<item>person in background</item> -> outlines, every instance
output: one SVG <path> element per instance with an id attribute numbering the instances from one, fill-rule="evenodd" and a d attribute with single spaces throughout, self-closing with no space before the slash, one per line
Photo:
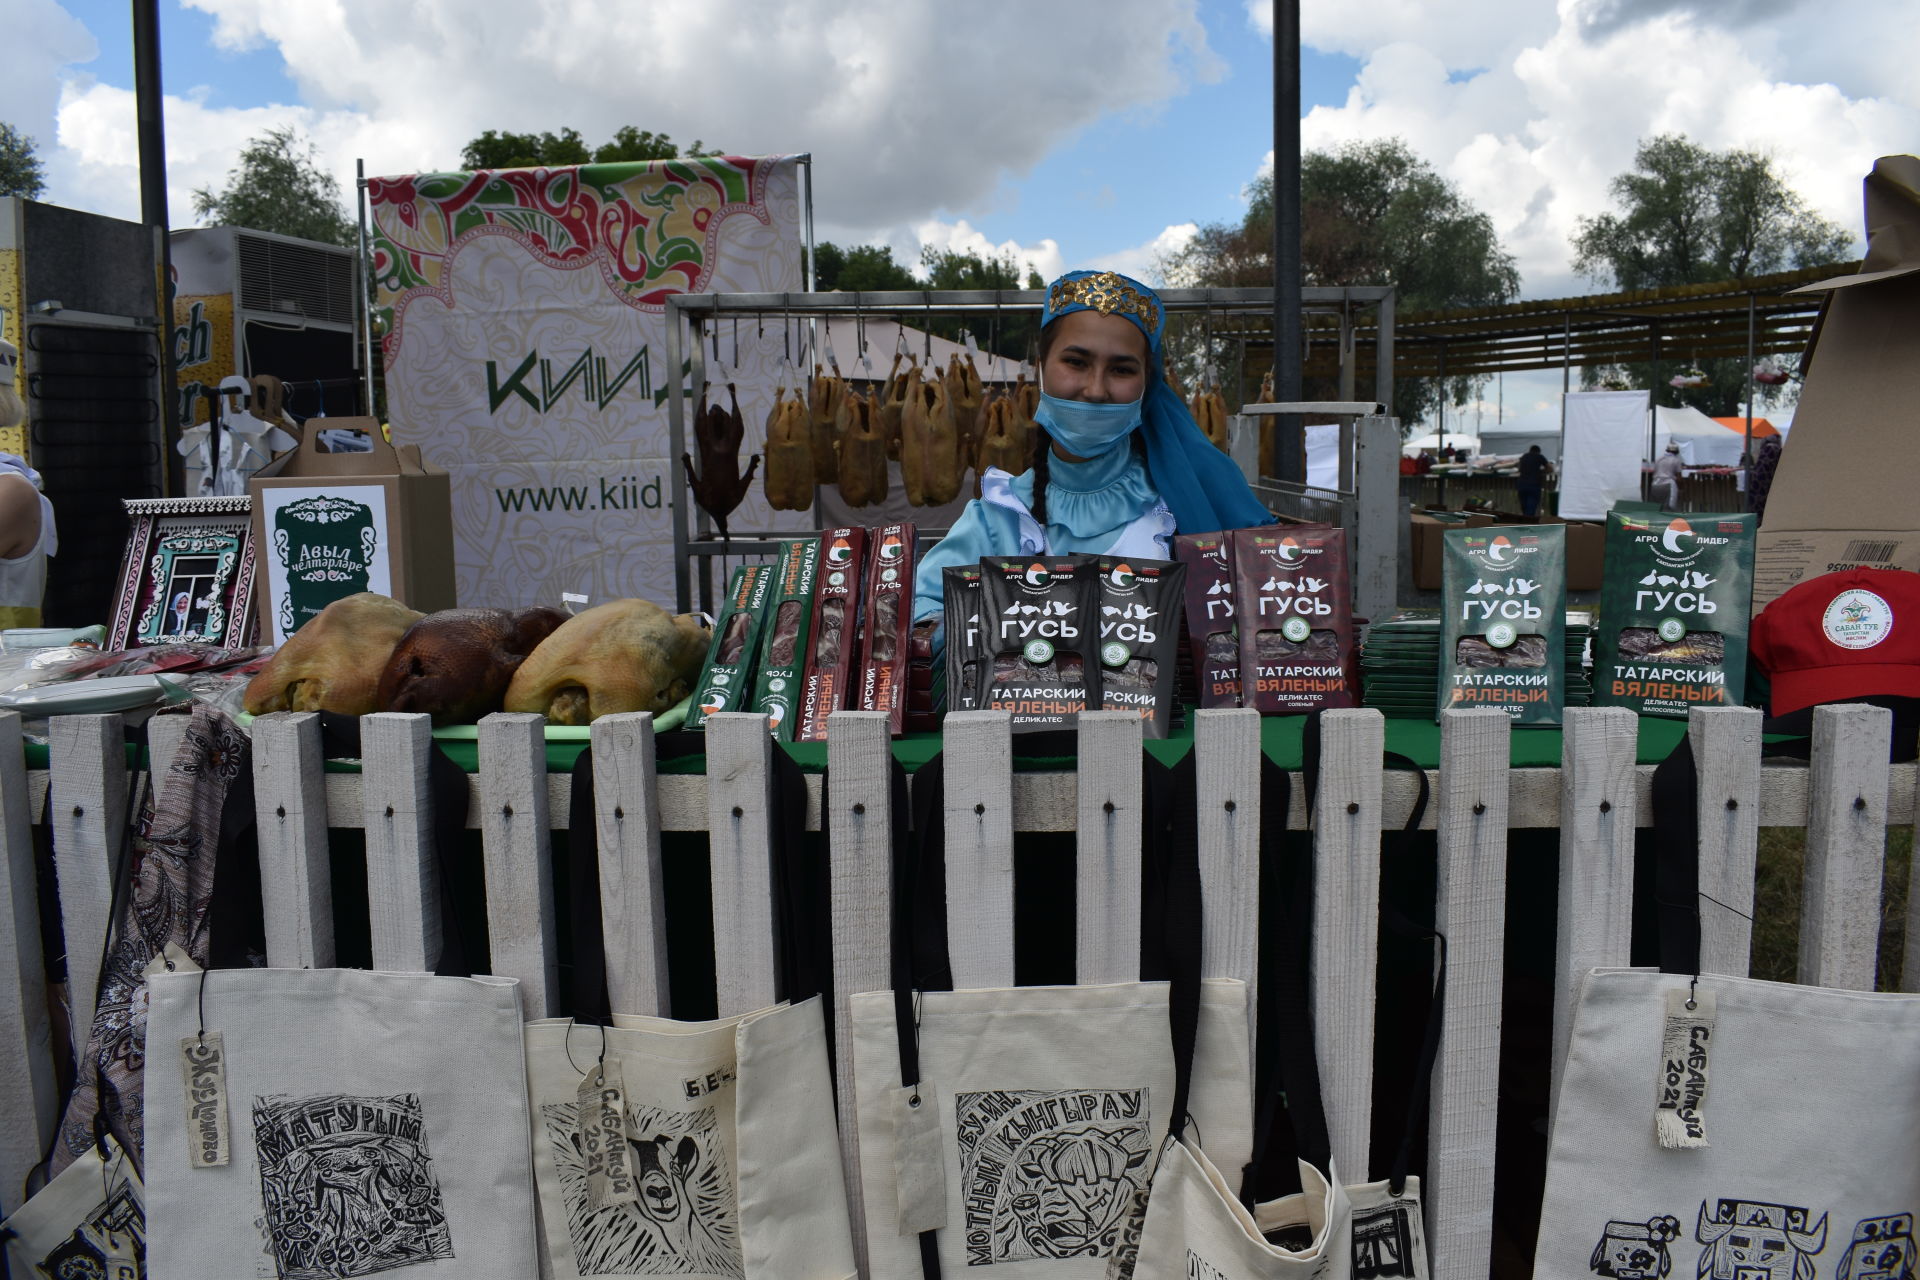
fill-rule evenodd
<path id="1" fill-rule="evenodd" d="M 1670 442 L 1662 456 L 1656 461 L 1653 468 L 1652 497 L 1660 503 L 1662 511 L 1674 511 L 1678 509 L 1679 497 L 1679 480 L 1685 470 L 1677 443 Z"/>
<path id="2" fill-rule="evenodd" d="M 1553 469 L 1551 464 L 1545 457 L 1539 445 L 1535 444 L 1519 460 L 1517 486 L 1523 516 L 1533 516 L 1538 513 L 1543 487 L 1551 477 Z"/>
<path id="3" fill-rule="evenodd" d="M 1783 448 L 1783 437 L 1776 435 L 1763 438 L 1748 476 L 1747 493 L 1747 504 L 1749 510 L 1764 520 L 1764 511 L 1769 491 Z"/>
<path id="4" fill-rule="evenodd" d="M 914 624 L 939 624 L 943 612 L 943 569 L 995 555 L 1108 554 L 1166 560 L 1174 533 L 1214 532 L 1275 522 L 1231 459 L 1210 443 L 1166 378 L 1160 347 L 1165 321 L 1164 305 L 1150 287 L 1116 272 L 1081 270 L 1067 273 L 1050 284 L 1039 342 L 1040 401 L 1035 416 L 1041 427 L 1028 469 L 1017 476 L 990 466 L 981 476 L 981 497 L 968 503 L 946 536 L 922 557 L 915 579 Z"/>
<path id="5" fill-rule="evenodd" d="M 1424 476 L 1430 474 L 1434 464 L 1434 456 L 1430 450 L 1422 450 L 1418 456 L 1415 463 L 1416 474 Z"/>
<path id="6" fill-rule="evenodd" d="M 0 628 L 40 627 L 48 557 L 55 553 L 57 542 L 52 505 L 41 491 L 41 477 L 23 458 L 0 452 Z M 16 427 L 24 423 L 25 411 L 14 385 L 19 356 L 15 345 L 0 339 L 0 428 Z"/>
<path id="7" fill-rule="evenodd" d="M 1400 460 L 1399 469 L 1399 474 L 1403 476 L 1418 475 L 1418 467 L 1415 459 L 1403 454 Z"/>

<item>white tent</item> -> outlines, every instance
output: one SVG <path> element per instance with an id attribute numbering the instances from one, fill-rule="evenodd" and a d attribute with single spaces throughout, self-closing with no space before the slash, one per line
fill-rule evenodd
<path id="1" fill-rule="evenodd" d="M 1462 433 L 1449 432 L 1443 437 L 1436 434 L 1430 434 L 1406 442 L 1403 446 L 1402 454 L 1411 456 L 1428 449 L 1437 450 L 1444 444 L 1458 448 L 1465 448 L 1475 455 L 1482 452 L 1481 441 L 1479 437 Z"/>
<path id="2" fill-rule="evenodd" d="M 1558 422 L 1543 424 L 1536 415 L 1530 420 L 1498 425 L 1485 425 L 1480 428 L 1481 452 L 1488 455 L 1502 456 L 1524 454 L 1531 446 L 1538 445 L 1549 460 L 1557 464 L 1560 456 L 1562 435 Z"/>
<path id="3" fill-rule="evenodd" d="M 1746 443 L 1744 432 L 1736 433 L 1697 410 L 1689 407 L 1675 408 L 1656 405 L 1653 447 L 1656 454 L 1663 452 L 1670 441 L 1679 445 L 1683 462 L 1689 466 L 1737 466 Z"/>

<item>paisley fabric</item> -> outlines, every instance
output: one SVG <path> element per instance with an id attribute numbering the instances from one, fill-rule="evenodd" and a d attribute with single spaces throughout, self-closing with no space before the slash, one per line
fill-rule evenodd
<path id="1" fill-rule="evenodd" d="M 104 965 L 92 1027 L 56 1144 L 54 1167 L 56 1173 L 91 1146 L 96 1115 L 104 1114 L 106 1125 L 130 1156 L 140 1163 L 143 1153 L 143 1078 L 147 993 L 144 970 L 169 942 L 178 946 L 203 967 L 209 963 L 208 909 L 212 899 L 223 809 L 235 783 L 250 782 L 250 741 L 225 713 L 196 703 L 181 746 L 156 795 L 149 792 L 134 832 L 129 880 L 122 892 Z M 95 945 L 86 939 L 71 939 L 70 947 Z"/>

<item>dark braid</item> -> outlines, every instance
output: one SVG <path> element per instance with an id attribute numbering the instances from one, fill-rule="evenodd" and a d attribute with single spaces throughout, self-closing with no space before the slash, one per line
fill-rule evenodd
<path id="1" fill-rule="evenodd" d="M 1035 431 L 1035 445 L 1031 468 L 1033 475 L 1033 498 L 1030 509 L 1044 536 L 1047 525 L 1046 493 L 1049 481 L 1051 446 L 1051 437 L 1043 427 Z"/>

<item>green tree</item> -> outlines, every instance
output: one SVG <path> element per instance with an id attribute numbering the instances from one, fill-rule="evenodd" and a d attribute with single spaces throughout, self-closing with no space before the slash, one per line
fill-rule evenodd
<path id="1" fill-rule="evenodd" d="M 337 180 L 322 167 L 316 148 L 291 127 L 272 129 L 246 143 L 224 189 L 198 188 L 192 193 L 195 215 L 209 224 L 247 228 L 351 247 L 356 243 L 356 225 L 345 209 Z"/>
<path id="2" fill-rule="evenodd" d="M 1777 172 L 1771 155 L 1738 148 L 1715 152 L 1681 135 L 1660 135 L 1640 141 L 1632 170 L 1616 176 L 1608 186 L 1618 211 L 1581 219 L 1572 243 L 1575 270 L 1600 284 L 1630 290 L 1743 279 L 1780 271 L 1838 264 L 1852 258 L 1852 237 L 1845 229 L 1814 212 Z M 1583 383 L 1654 387 L 1662 400 L 1695 407 L 1713 416 L 1738 414 L 1748 391 L 1748 364 L 1743 357 L 1696 360 L 1682 349 L 1669 360 L 1583 369 Z M 1672 389 L 1668 381 L 1678 370 L 1696 367 L 1707 375 L 1706 386 Z M 1761 388 L 1769 403 L 1780 396 L 1780 388 Z"/>
<path id="3" fill-rule="evenodd" d="M 467 170 L 572 166 L 590 163 L 643 162 L 671 159 L 684 154 L 694 156 L 724 154 L 708 148 L 697 138 L 690 149 L 682 149 L 663 133 L 658 134 L 629 125 L 617 129 L 610 141 L 590 149 L 577 129 L 563 128 L 559 132 L 523 133 L 487 130 L 464 146 L 460 164 Z"/>
<path id="4" fill-rule="evenodd" d="M 43 167 L 37 155 L 34 140 L 4 121 L 0 121 L 0 197 L 18 196 L 37 200 L 45 188 Z"/>
<path id="5" fill-rule="evenodd" d="M 984 258 L 977 252 L 923 247 L 918 275 L 895 259 L 887 245 L 843 247 L 832 242 L 819 242 L 815 249 L 816 288 L 820 291 L 863 292 L 975 289 L 980 290 L 1041 289 L 1045 284 L 1030 263 L 1024 263 L 1010 252 Z M 1038 333 L 1034 316 L 1012 309 L 999 316 L 987 313 L 970 321 L 961 318 L 916 316 L 911 310 L 898 317 L 906 324 L 958 342 L 971 325 L 978 346 L 1015 359 L 1027 358 Z"/>
<path id="6" fill-rule="evenodd" d="M 820 291 L 857 291 L 864 292 L 918 289 L 924 287 L 907 267 L 895 261 L 891 248 L 885 245 L 859 245 L 843 247 L 831 242 L 818 242 L 815 247 L 815 287 Z"/>
<path id="7" fill-rule="evenodd" d="M 1520 280 L 1514 257 L 1504 249 L 1490 219 L 1399 138 L 1346 143 L 1334 150 L 1305 152 L 1300 161 L 1303 283 L 1310 286 L 1392 285 L 1400 312 L 1505 302 L 1518 295 Z M 1203 225 L 1187 245 L 1159 265 L 1169 283 L 1182 286 L 1253 287 L 1272 283 L 1273 185 L 1265 174 L 1248 187 L 1248 209 L 1240 223 Z M 1434 379 L 1397 380 L 1394 410 L 1408 430 L 1438 406 L 1442 390 Z M 1455 403 L 1464 401 L 1477 387 L 1474 379 L 1449 379 L 1447 389 Z M 1332 388 L 1308 388 L 1308 395 L 1332 394 Z M 1193 361 L 1193 351 L 1172 352 Z"/>

